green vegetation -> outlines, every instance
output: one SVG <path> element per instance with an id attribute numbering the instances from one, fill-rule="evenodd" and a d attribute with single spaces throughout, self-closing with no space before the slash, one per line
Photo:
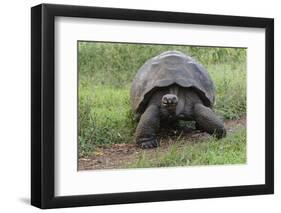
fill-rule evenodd
<path id="1" fill-rule="evenodd" d="M 237 119 L 246 114 L 246 50 L 241 48 L 218 48 L 163 45 L 151 45 L 129 44 L 84 42 L 79 42 L 78 49 L 79 81 L 79 156 L 87 156 L 94 150 L 97 145 L 119 143 L 132 143 L 136 124 L 133 120 L 129 96 L 131 82 L 140 66 L 148 59 L 159 54 L 164 51 L 171 50 L 179 50 L 191 56 L 201 63 L 208 71 L 214 81 L 217 93 L 216 98 L 215 110 L 223 119 Z M 202 164 L 214 164 L 222 162 L 223 158 L 227 158 L 229 162 L 239 162 L 245 159 L 245 131 L 240 131 L 233 135 L 219 142 L 216 147 L 215 143 L 209 140 L 195 144 L 191 144 L 187 145 L 188 152 L 182 151 L 183 160 L 176 160 L 177 165 L 185 164 L 190 158 L 191 154 L 195 159 L 187 165 Z M 172 163 L 167 163 L 170 155 L 176 155 L 172 145 L 171 149 L 163 159 L 154 165 L 175 165 Z M 220 151 L 221 147 L 230 150 L 221 156 L 215 153 Z M 238 140 L 234 145 L 228 146 L 233 139 Z M 238 153 L 231 154 L 234 148 Z M 236 160 L 236 154 L 240 156 Z M 204 151 L 208 150 L 206 154 Z"/>
<path id="2" fill-rule="evenodd" d="M 210 137 L 208 139 L 196 141 L 196 143 L 188 143 L 183 139 L 179 139 L 172 145 L 168 149 L 165 153 L 157 148 L 155 153 L 152 157 L 147 154 L 146 151 L 142 151 L 142 152 L 138 159 L 129 166 L 135 168 L 161 167 L 176 166 L 208 165 L 231 164 L 241 164 L 246 162 L 246 128 L 241 128 L 237 130 L 232 134 L 227 137 L 220 140 Z"/>
<path id="3" fill-rule="evenodd" d="M 85 84 L 84 83 L 79 85 L 79 153 L 81 157 L 93 151 L 96 145 L 118 143 L 131 143 L 136 124 L 133 119 L 133 115 L 130 106 L 129 97 L 128 95 L 129 87 L 121 88 L 108 87 L 99 85 L 95 86 L 89 83 Z"/>
<path id="4" fill-rule="evenodd" d="M 235 67 L 242 64 L 242 72 L 246 73 L 246 50 L 242 48 L 222 48 L 200 47 L 165 45 L 153 45 L 131 44 L 109 43 L 85 42 L 79 42 L 79 56 L 79 71 L 80 83 L 86 81 L 90 82 L 95 85 L 111 86 L 116 88 L 122 88 L 130 84 L 140 66 L 144 64 L 149 59 L 165 51 L 172 50 L 177 50 L 187 54 L 195 58 L 209 70 L 209 66 L 220 64 L 224 64 L 230 66 L 224 72 L 228 73 L 233 66 Z M 222 76 L 224 73 L 220 73 Z"/>

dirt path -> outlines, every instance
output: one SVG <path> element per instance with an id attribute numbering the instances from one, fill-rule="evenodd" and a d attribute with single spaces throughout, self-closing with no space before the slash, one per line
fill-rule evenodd
<path id="1" fill-rule="evenodd" d="M 107 169 L 124 168 L 128 167 L 130 163 L 135 161 L 144 151 L 146 155 L 153 157 L 156 153 L 156 149 L 144 150 L 141 149 L 134 144 L 115 144 L 111 145 L 106 145 L 98 147 L 92 156 L 80 158 L 78 164 L 78 171 L 84 170 L 101 169 Z M 198 141 L 200 139 L 209 137 L 208 133 L 204 133 L 196 130 L 186 130 L 181 136 L 186 143 L 190 143 Z M 179 135 L 175 133 L 175 136 L 165 137 L 160 139 L 160 146 L 157 150 L 157 152 L 165 152 L 169 149 L 170 145 L 174 143 Z M 246 121 L 245 117 L 238 120 L 229 120 L 225 122 L 225 124 L 228 134 L 232 132 L 236 129 L 240 127 L 246 126 Z M 179 144 L 180 149 L 181 144 Z"/>

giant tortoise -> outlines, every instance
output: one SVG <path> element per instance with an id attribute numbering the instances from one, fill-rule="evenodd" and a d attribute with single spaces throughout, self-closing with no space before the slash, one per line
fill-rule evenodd
<path id="1" fill-rule="evenodd" d="M 178 51 L 167 51 L 150 59 L 139 69 L 132 83 L 130 96 L 133 110 L 136 118 L 139 122 L 135 134 L 135 138 L 136 142 L 140 147 L 145 149 L 159 146 L 156 135 L 162 124 L 168 124 L 173 123 L 179 120 L 195 121 L 197 128 L 214 135 L 218 138 L 224 137 L 226 133 L 222 120 L 216 115 L 212 109 L 215 99 L 215 87 L 207 71 L 197 62 L 192 58 Z"/>

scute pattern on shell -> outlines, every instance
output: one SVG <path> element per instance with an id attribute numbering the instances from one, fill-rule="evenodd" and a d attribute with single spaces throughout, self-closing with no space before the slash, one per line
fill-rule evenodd
<path id="1" fill-rule="evenodd" d="M 196 91 L 203 101 L 206 106 L 211 107 L 213 106 L 215 99 L 215 90 L 214 85 L 207 71 L 197 62 L 192 58 L 178 51 L 168 51 L 163 53 L 148 60 L 138 71 L 132 83 L 131 92 L 131 100 L 132 106 L 134 113 L 138 114 L 142 114 L 146 107 L 148 101 L 152 93 L 160 87 L 167 87 L 173 84 L 177 84 L 180 86 L 188 88 L 191 87 Z"/>

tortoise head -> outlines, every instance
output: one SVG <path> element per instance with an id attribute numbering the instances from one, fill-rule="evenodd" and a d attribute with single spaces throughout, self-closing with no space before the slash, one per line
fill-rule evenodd
<path id="1" fill-rule="evenodd" d="M 178 97 L 176 95 L 172 94 L 167 94 L 162 97 L 162 101 L 161 105 L 165 108 L 167 109 L 167 111 L 173 114 L 175 113 L 178 102 Z"/>

